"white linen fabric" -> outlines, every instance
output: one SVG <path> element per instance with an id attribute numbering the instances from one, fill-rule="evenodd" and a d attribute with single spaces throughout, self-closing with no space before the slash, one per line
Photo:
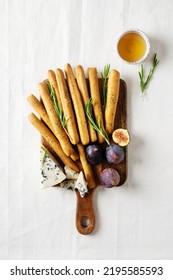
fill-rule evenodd
<path id="1" fill-rule="evenodd" d="M 0 259 L 173 259 L 173 177 L 172 173 L 173 161 L 173 131 L 172 127 L 173 115 L 172 71 L 173 51 L 173 19 L 172 15 L 173 1 L 135 0 L 50 0 L 0 0 L 0 31 L 1 35 L 0 52 L 0 77 L 1 81 L 0 124 Z M 37 83 L 46 78 L 48 69 L 63 68 L 68 61 L 74 67 L 81 63 L 86 71 L 88 67 L 96 66 L 99 73 L 105 64 L 110 63 L 111 67 L 120 71 L 122 79 L 126 80 L 128 95 L 128 127 L 131 136 L 131 140 L 128 150 L 128 180 L 121 188 L 105 189 L 101 187 L 95 190 L 93 200 L 96 219 L 96 226 L 94 232 L 87 236 L 80 235 L 75 228 L 75 222 L 76 200 L 75 193 L 58 188 L 40 189 L 39 152 L 40 136 L 27 120 L 27 115 L 33 110 L 27 103 L 26 98 L 31 92 L 38 96 Z M 151 44 L 150 54 L 144 64 L 148 72 L 153 54 L 157 52 L 160 63 L 144 99 L 141 98 L 138 73 L 140 65 L 131 66 L 121 61 L 116 50 L 116 41 L 123 32 L 133 28 L 142 29 L 149 37 Z"/>

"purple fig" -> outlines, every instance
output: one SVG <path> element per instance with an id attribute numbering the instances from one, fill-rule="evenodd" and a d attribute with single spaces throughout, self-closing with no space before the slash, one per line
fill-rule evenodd
<path id="1" fill-rule="evenodd" d="M 113 144 L 109 145 L 106 149 L 106 158 L 108 162 L 108 163 L 112 163 L 117 164 L 121 162 L 124 158 L 124 152 L 123 147 L 122 149 L 119 145 Z"/>
<path id="2" fill-rule="evenodd" d="M 103 186 L 107 188 L 110 188 L 118 185 L 120 181 L 120 176 L 119 174 L 115 169 L 111 168 L 105 168 L 100 174 L 100 181 Z"/>

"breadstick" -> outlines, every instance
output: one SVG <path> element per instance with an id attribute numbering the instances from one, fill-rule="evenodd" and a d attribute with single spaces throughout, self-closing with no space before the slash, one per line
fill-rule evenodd
<path id="1" fill-rule="evenodd" d="M 99 85 L 98 81 L 97 72 L 96 68 L 88 68 L 88 74 L 90 89 L 91 96 L 93 103 L 93 108 L 94 114 L 96 121 L 99 117 L 101 126 L 104 126 L 102 110 L 100 94 L 99 89 Z M 98 133 L 98 141 L 99 143 L 103 143 L 105 141 L 103 137 Z"/>
<path id="2" fill-rule="evenodd" d="M 43 124 L 41 120 L 39 120 L 32 112 L 28 117 L 33 126 L 36 128 L 45 139 L 52 148 L 62 162 L 69 167 L 77 172 L 79 172 L 79 168 L 77 166 L 71 159 L 71 158 L 66 155 L 63 151 L 58 141 L 55 137 L 46 126 L 46 125 Z"/>
<path id="3" fill-rule="evenodd" d="M 90 165 L 87 160 L 84 147 L 82 144 L 79 144 L 77 145 L 80 159 L 82 165 L 86 180 L 87 180 L 89 188 L 94 188 L 96 187 L 96 183 L 94 177 L 92 169 Z"/>
<path id="4" fill-rule="evenodd" d="M 62 105 L 61 101 L 60 94 L 56 78 L 55 73 L 53 70 L 48 70 L 48 78 L 49 82 L 53 87 L 55 91 L 58 103 L 61 109 L 62 109 Z"/>
<path id="5" fill-rule="evenodd" d="M 44 107 L 38 99 L 32 94 L 27 98 L 27 99 L 30 104 L 38 114 L 41 118 L 47 125 L 50 130 L 55 134 L 53 127 L 51 123 L 48 115 L 45 109 L 44 108 Z M 74 149 L 74 153 L 71 155 L 70 156 L 72 159 L 73 160 L 75 161 L 79 159 L 79 157 L 75 150 Z"/>
<path id="6" fill-rule="evenodd" d="M 84 71 L 82 66 L 80 65 L 78 65 L 75 70 L 77 82 L 81 95 L 84 107 L 85 107 L 89 99 L 89 95 L 86 82 Z M 97 141 L 97 136 L 96 132 L 92 127 L 89 121 L 87 117 L 87 119 L 88 129 L 90 137 L 91 142 L 93 142 Z"/>
<path id="7" fill-rule="evenodd" d="M 108 81 L 107 94 L 107 98 L 105 110 L 105 128 L 108 134 L 112 134 L 112 133 L 114 130 L 115 117 L 117 105 L 119 94 L 120 76 L 119 72 L 115 70 L 112 70 L 109 76 Z"/>
<path id="8" fill-rule="evenodd" d="M 53 128 L 48 115 L 45 109 L 44 108 L 44 107 L 38 99 L 32 94 L 28 96 L 27 99 L 30 104 L 33 108 L 38 114 L 44 122 L 45 122 L 52 132 L 54 132 L 53 129 Z"/>
<path id="9" fill-rule="evenodd" d="M 66 84 L 63 72 L 61 69 L 57 69 L 56 72 L 56 78 L 58 83 L 58 87 L 60 92 L 60 96 L 63 108 L 64 114 L 65 117 L 67 121 L 66 125 L 69 135 L 71 143 L 75 145 L 76 144 L 79 142 L 79 137 L 76 122 L 72 104 L 68 90 Z"/>
<path id="10" fill-rule="evenodd" d="M 52 125 L 54 130 L 55 135 L 59 141 L 62 148 L 65 154 L 68 156 L 72 155 L 75 152 L 71 144 L 65 131 L 62 126 L 58 117 L 55 111 L 52 99 L 49 92 L 48 88 L 46 84 L 42 82 L 38 84 L 38 89 L 41 97 L 43 101 L 45 107 L 50 119 Z"/>
<path id="11" fill-rule="evenodd" d="M 82 99 L 74 77 L 73 71 L 70 64 L 66 64 L 65 66 L 65 70 L 66 76 L 68 83 L 68 85 L 70 92 L 73 104 L 77 122 L 80 138 L 82 144 L 85 145 L 89 144 L 90 141 L 89 136 L 87 125 L 86 118 L 82 102 Z"/>

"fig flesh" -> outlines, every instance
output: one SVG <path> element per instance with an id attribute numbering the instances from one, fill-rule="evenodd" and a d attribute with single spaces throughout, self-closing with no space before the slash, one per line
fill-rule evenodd
<path id="1" fill-rule="evenodd" d="M 111 188 L 118 185 L 120 181 L 120 176 L 119 174 L 115 169 L 111 168 L 105 168 L 105 169 L 101 171 L 100 176 L 100 181 L 103 186 L 107 188 Z"/>
<path id="2" fill-rule="evenodd" d="M 120 129 L 116 129 L 112 134 L 112 138 L 115 143 L 121 146 L 125 146 L 129 144 L 130 137 L 129 136 L 128 130 L 126 129 L 118 128 Z"/>

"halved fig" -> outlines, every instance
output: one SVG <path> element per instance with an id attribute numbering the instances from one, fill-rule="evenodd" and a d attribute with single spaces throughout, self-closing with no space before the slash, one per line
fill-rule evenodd
<path id="1" fill-rule="evenodd" d="M 115 143 L 121 146 L 125 146 L 129 144 L 130 137 L 127 129 L 118 128 L 120 129 L 116 129 L 112 134 L 112 138 Z"/>

